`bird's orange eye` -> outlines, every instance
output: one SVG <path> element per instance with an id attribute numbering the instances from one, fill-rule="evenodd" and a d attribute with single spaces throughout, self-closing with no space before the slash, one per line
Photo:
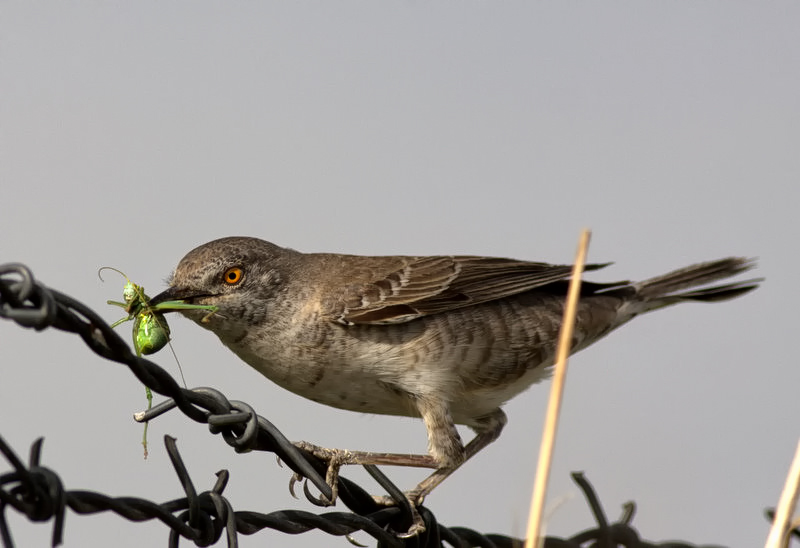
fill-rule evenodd
<path id="1" fill-rule="evenodd" d="M 243 277 L 243 272 L 241 268 L 233 267 L 226 270 L 223 276 L 223 280 L 225 284 L 231 285 L 235 285 L 241 281 Z"/>

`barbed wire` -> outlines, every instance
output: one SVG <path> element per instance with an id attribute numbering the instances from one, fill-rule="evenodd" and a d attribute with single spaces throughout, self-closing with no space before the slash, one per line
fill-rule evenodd
<path id="1" fill-rule="evenodd" d="M 380 506 L 368 492 L 343 476 L 338 477 L 338 497 L 351 512 L 316 513 L 297 510 L 283 510 L 267 513 L 235 510 L 223 492 L 231 476 L 227 470 L 218 471 L 216 485 L 198 494 L 172 437 L 165 436 L 165 446 L 186 497 L 162 503 L 134 497 L 115 497 L 84 490 L 66 491 L 57 473 L 41 465 L 43 438 L 33 442 L 27 467 L 0 436 L 0 451 L 14 470 L 0 476 L 0 537 L 5 548 L 15 546 L 4 513 L 9 506 L 32 521 L 53 521 L 52 546 L 62 544 L 66 507 L 81 515 L 109 511 L 134 522 L 160 519 L 170 530 L 168 547 L 178 546 L 181 536 L 200 546 L 211 546 L 225 534 L 228 547 L 238 546 L 237 534 L 252 535 L 266 528 L 289 534 L 298 534 L 316 529 L 332 535 L 348 536 L 360 530 L 376 539 L 380 548 L 408 547 L 423 548 L 449 545 L 455 547 L 515 548 L 524 545 L 522 540 L 498 534 L 485 535 L 466 527 L 446 527 L 438 523 L 430 510 L 422 505 L 418 509 L 427 530 L 413 538 L 398 538 L 396 531 L 407 531 L 414 518 L 414 510 L 402 492 L 374 465 L 363 466 L 396 503 L 391 507 Z M 91 350 L 106 359 L 126 365 L 142 384 L 169 399 L 136 419 L 149 421 L 174 408 L 197 422 L 206 423 L 213 434 L 219 434 L 236 452 L 267 451 L 275 453 L 283 463 L 316 487 L 323 497 L 331 498 L 331 489 L 324 480 L 327 464 L 292 444 L 277 428 L 245 402 L 229 400 L 215 388 L 183 389 L 162 367 L 133 353 L 125 341 L 93 310 L 73 298 L 40 284 L 26 266 L 18 263 L 0 264 L 0 316 L 28 328 L 43 330 L 50 327 L 79 335 Z M 636 508 L 629 502 L 620 520 L 610 524 L 592 488 L 582 474 L 572 474 L 584 494 L 598 525 L 567 539 L 546 537 L 544 548 L 579 548 L 583 546 L 623 546 L 633 548 L 693 548 L 684 542 L 655 544 L 642 541 L 631 523 Z M 304 483 L 304 494 L 312 504 L 321 504 Z"/>

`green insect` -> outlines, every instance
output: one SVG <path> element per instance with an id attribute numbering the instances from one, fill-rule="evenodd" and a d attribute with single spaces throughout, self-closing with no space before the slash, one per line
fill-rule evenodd
<path id="1" fill-rule="evenodd" d="M 120 274 L 127 280 L 123 290 L 123 302 L 110 300 L 106 303 L 123 308 L 128 315 L 113 323 L 112 328 L 130 320 L 134 321 L 132 331 L 134 348 L 137 356 L 147 355 L 155 353 L 169 345 L 183 378 L 182 369 L 170 341 L 170 330 L 163 312 L 192 309 L 208 310 L 208 314 L 202 321 L 207 321 L 218 309 L 215 305 L 195 305 L 186 303 L 182 300 L 168 301 L 151 306 L 150 299 L 146 294 L 143 287 L 134 283 L 120 270 L 110 267 L 103 267 L 98 271 L 98 275 L 102 281 L 102 270 L 112 270 Z M 148 404 L 147 409 L 152 408 L 152 393 L 149 387 L 145 387 Z M 142 443 L 144 447 L 144 456 L 147 457 L 147 422 L 145 428 Z"/>
<path id="2" fill-rule="evenodd" d="M 208 315 L 202 320 L 205 321 L 218 310 L 217 306 L 188 304 L 180 300 L 163 302 L 153 306 L 149 305 L 151 299 L 146 294 L 143 287 L 132 282 L 123 272 L 111 267 L 103 267 L 98 272 L 98 276 L 104 269 L 112 270 L 122 275 L 127 281 L 123 290 L 123 296 L 124 302 L 109 300 L 108 304 L 123 308 L 129 315 L 113 323 L 111 327 L 115 327 L 127 321 L 133 320 L 133 340 L 134 348 L 138 356 L 153 354 L 164 348 L 170 342 L 170 330 L 163 312 L 192 309 L 200 309 L 209 311 Z"/>

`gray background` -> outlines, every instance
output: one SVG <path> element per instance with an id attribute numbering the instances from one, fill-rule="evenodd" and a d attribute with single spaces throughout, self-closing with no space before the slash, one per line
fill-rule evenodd
<path id="1" fill-rule="evenodd" d="M 113 321 L 121 315 L 104 301 L 120 298 L 124 281 L 112 274 L 102 284 L 95 273 L 103 265 L 118 267 L 155 294 L 182 255 L 200 243 L 226 235 L 254 235 L 301 250 L 378 254 L 483 254 L 559 262 L 571 262 L 581 227 L 594 229 L 590 260 L 617 262 L 592 280 L 639 279 L 694 262 L 733 254 L 759 256 L 764 288 L 740 300 L 715 306 L 685 305 L 642 318 L 572 359 L 549 496 L 550 503 L 563 502 L 550 518 L 549 531 L 562 536 L 592 525 L 590 514 L 567 474 L 584 469 L 612 518 L 629 498 L 640 503 L 635 523 L 646 538 L 752 546 L 762 544 L 768 528 L 761 511 L 777 500 L 798 436 L 799 369 L 792 351 L 797 325 L 796 246 L 800 167 L 800 4 L 788 2 L 621 3 L 351 2 L 220 3 L 179 1 L 110 3 L 4 2 L 0 10 L 0 261 L 25 261 L 43 282 L 84 301 Z M 126 369 L 92 355 L 77 337 L 54 331 L 38 333 L 1 322 L 0 434 L 24 455 L 34 438 L 45 435 L 44 463 L 60 473 L 67 488 L 168 500 L 182 495 L 160 441 L 165 433 L 175 435 L 198 489 L 208 489 L 218 468 L 233 472 L 227 494 L 239 510 L 312 509 L 287 494 L 288 473 L 268 454 L 238 455 L 202 427 L 174 413 L 151 425 L 151 459 L 142 460 L 139 427 L 129 417 L 145 405 L 143 389 Z M 424 426 L 417 420 L 353 414 L 323 407 L 276 388 L 189 321 L 173 317 L 174 344 L 190 386 L 211 385 L 251 403 L 290 437 L 332 446 L 373 450 L 425 451 Z M 548 388 L 535 387 L 506 406 L 510 423 L 502 437 L 430 496 L 427 503 L 444 524 L 522 535 Z M 79 517 L 69 513 L 65 546 L 146 546 L 166 544 L 167 529 L 159 523 L 133 524 L 113 515 Z M 292 538 L 267 530 L 242 540 L 242 546 L 347 545 L 316 532 Z M 29 523 L 10 512 L 12 530 L 20 546 L 46 546 L 51 526 Z M 423 473 L 386 469 L 401 486 L 411 486 Z M 177 376 L 174 359 L 164 351 L 155 360 Z M 370 485 L 362 472 L 347 474 Z"/>

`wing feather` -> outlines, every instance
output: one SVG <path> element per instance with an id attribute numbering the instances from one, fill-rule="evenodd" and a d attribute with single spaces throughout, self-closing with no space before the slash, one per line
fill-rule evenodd
<path id="1" fill-rule="evenodd" d="M 374 265 L 367 282 L 353 284 L 343 287 L 340 293 L 327 300 L 324 313 L 336 321 L 345 325 L 362 324 L 390 324 L 407 322 L 419 317 L 500 299 L 570 278 L 572 266 L 475 256 L 433 256 L 428 257 L 399 257 L 400 268 L 393 262 L 392 270 L 384 271 Z M 596 270 L 611 263 L 586 265 L 585 270 Z"/>

